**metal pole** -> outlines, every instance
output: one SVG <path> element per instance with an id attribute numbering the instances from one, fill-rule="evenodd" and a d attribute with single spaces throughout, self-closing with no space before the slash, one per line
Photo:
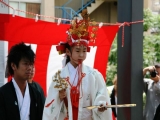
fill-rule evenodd
<path id="1" fill-rule="evenodd" d="M 142 100 L 143 86 L 143 78 L 142 74 L 143 62 L 143 23 L 138 23 L 136 24 L 132 24 L 129 26 L 125 26 L 124 35 L 124 47 L 122 47 L 122 26 L 119 31 L 118 36 L 118 64 L 117 68 L 118 78 L 118 104 L 133 104 L 131 103 L 137 104 L 137 106 L 133 108 L 119 108 L 118 111 L 118 120 L 142 120 L 143 118 L 143 104 Z M 143 20 L 143 0 L 118 0 L 118 22 L 130 22 L 134 21 Z"/>

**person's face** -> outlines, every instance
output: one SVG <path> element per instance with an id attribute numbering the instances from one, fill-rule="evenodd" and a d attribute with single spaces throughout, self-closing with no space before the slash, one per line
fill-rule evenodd
<path id="1" fill-rule="evenodd" d="M 159 77 L 160 75 L 160 68 L 156 68 L 156 71 L 159 73 L 157 73 Z"/>
<path id="2" fill-rule="evenodd" d="M 29 79 L 30 80 L 32 81 L 35 74 L 35 67 L 33 65 L 33 68 L 31 72 L 31 76 L 30 74 Z"/>
<path id="3" fill-rule="evenodd" d="M 30 61 L 26 59 L 21 59 L 19 63 L 19 64 L 18 68 L 13 62 L 11 65 L 14 72 L 14 75 L 13 75 L 15 79 L 22 81 L 25 81 L 29 79 L 32 73 L 33 69 L 33 63 L 30 63 Z"/>
<path id="4" fill-rule="evenodd" d="M 72 54 L 68 49 L 67 55 L 71 56 L 70 57 L 70 61 L 73 66 L 76 67 L 78 66 L 79 62 L 83 62 L 86 58 L 87 52 L 87 47 L 82 45 L 83 46 L 74 46 L 71 48 Z"/>
<path id="5" fill-rule="evenodd" d="M 117 81 L 115 81 L 114 86 L 116 92 L 117 90 Z"/>

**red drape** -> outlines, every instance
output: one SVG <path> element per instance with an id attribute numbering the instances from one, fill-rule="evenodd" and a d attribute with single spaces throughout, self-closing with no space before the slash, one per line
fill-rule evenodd
<path id="1" fill-rule="evenodd" d="M 6 14 L 0 14 L 0 40 L 4 40 L 9 42 L 9 50 L 12 45 L 13 45 L 19 42 L 23 42 L 33 44 L 37 44 L 36 57 L 35 65 L 36 69 L 36 73 L 34 79 L 43 87 L 45 94 L 46 92 L 46 76 L 48 63 L 48 59 L 51 48 L 52 45 L 56 45 L 61 41 L 66 41 L 67 36 L 66 32 L 70 25 L 64 24 L 57 25 L 57 23 L 48 22 L 42 21 L 35 22 L 35 19 L 24 18 L 18 16 L 12 17 L 12 15 Z M 95 46 L 97 46 L 97 47 L 96 55 L 94 63 L 94 68 L 98 69 L 102 74 L 105 79 L 106 75 L 106 70 L 110 48 L 113 40 L 119 28 L 118 24 L 113 26 L 104 26 L 98 29 L 98 35 L 97 37 Z"/>

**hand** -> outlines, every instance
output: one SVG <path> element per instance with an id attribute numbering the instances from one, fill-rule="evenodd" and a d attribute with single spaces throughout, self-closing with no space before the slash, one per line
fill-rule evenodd
<path id="1" fill-rule="evenodd" d="M 147 67 L 149 72 L 154 72 L 152 71 L 156 70 L 155 66 L 150 66 L 148 67 Z"/>
<path id="2" fill-rule="evenodd" d="M 59 96 L 60 100 L 63 100 L 66 96 L 66 89 L 61 90 L 59 92 Z"/>
<path id="3" fill-rule="evenodd" d="M 156 69 L 155 66 L 150 66 L 143 69 L 143 75 L 145 75 L 147 71 L 152 72 Z"/>
<path id="4" fill-rule="evenodd" d="M 102 103 L 98 109 L 98 111 L 103 112 L 108 109 L 106 108 L 108 107 L 105 107 Z M 108 105 L 107 103 L 106 105 Z"/>
<path id="5" fill-rule="evenodd" d="M 160 79 L 159 75 L 156 75 L 156 77 L 151 77 L 151 78 L 154 82 L 158 82 Z"/>

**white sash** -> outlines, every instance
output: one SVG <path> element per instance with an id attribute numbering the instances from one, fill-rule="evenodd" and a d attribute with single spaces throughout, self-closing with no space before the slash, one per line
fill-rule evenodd
<path id="1" fill-rule="evenodd" d="M 26 88 L 25 93 L 23 98 L 23 96 L 20 90 L 20 89 L 17 84 L 15 80 L 14 79 L 13 77 L 12 81 L 15 88 L 16 93 L 18 101 L 19 110 L 20 112 L 20 116 L 21 120 L 29 120 L 30 110 L 30 97 L 28 83 L 26 84 Z"/>

